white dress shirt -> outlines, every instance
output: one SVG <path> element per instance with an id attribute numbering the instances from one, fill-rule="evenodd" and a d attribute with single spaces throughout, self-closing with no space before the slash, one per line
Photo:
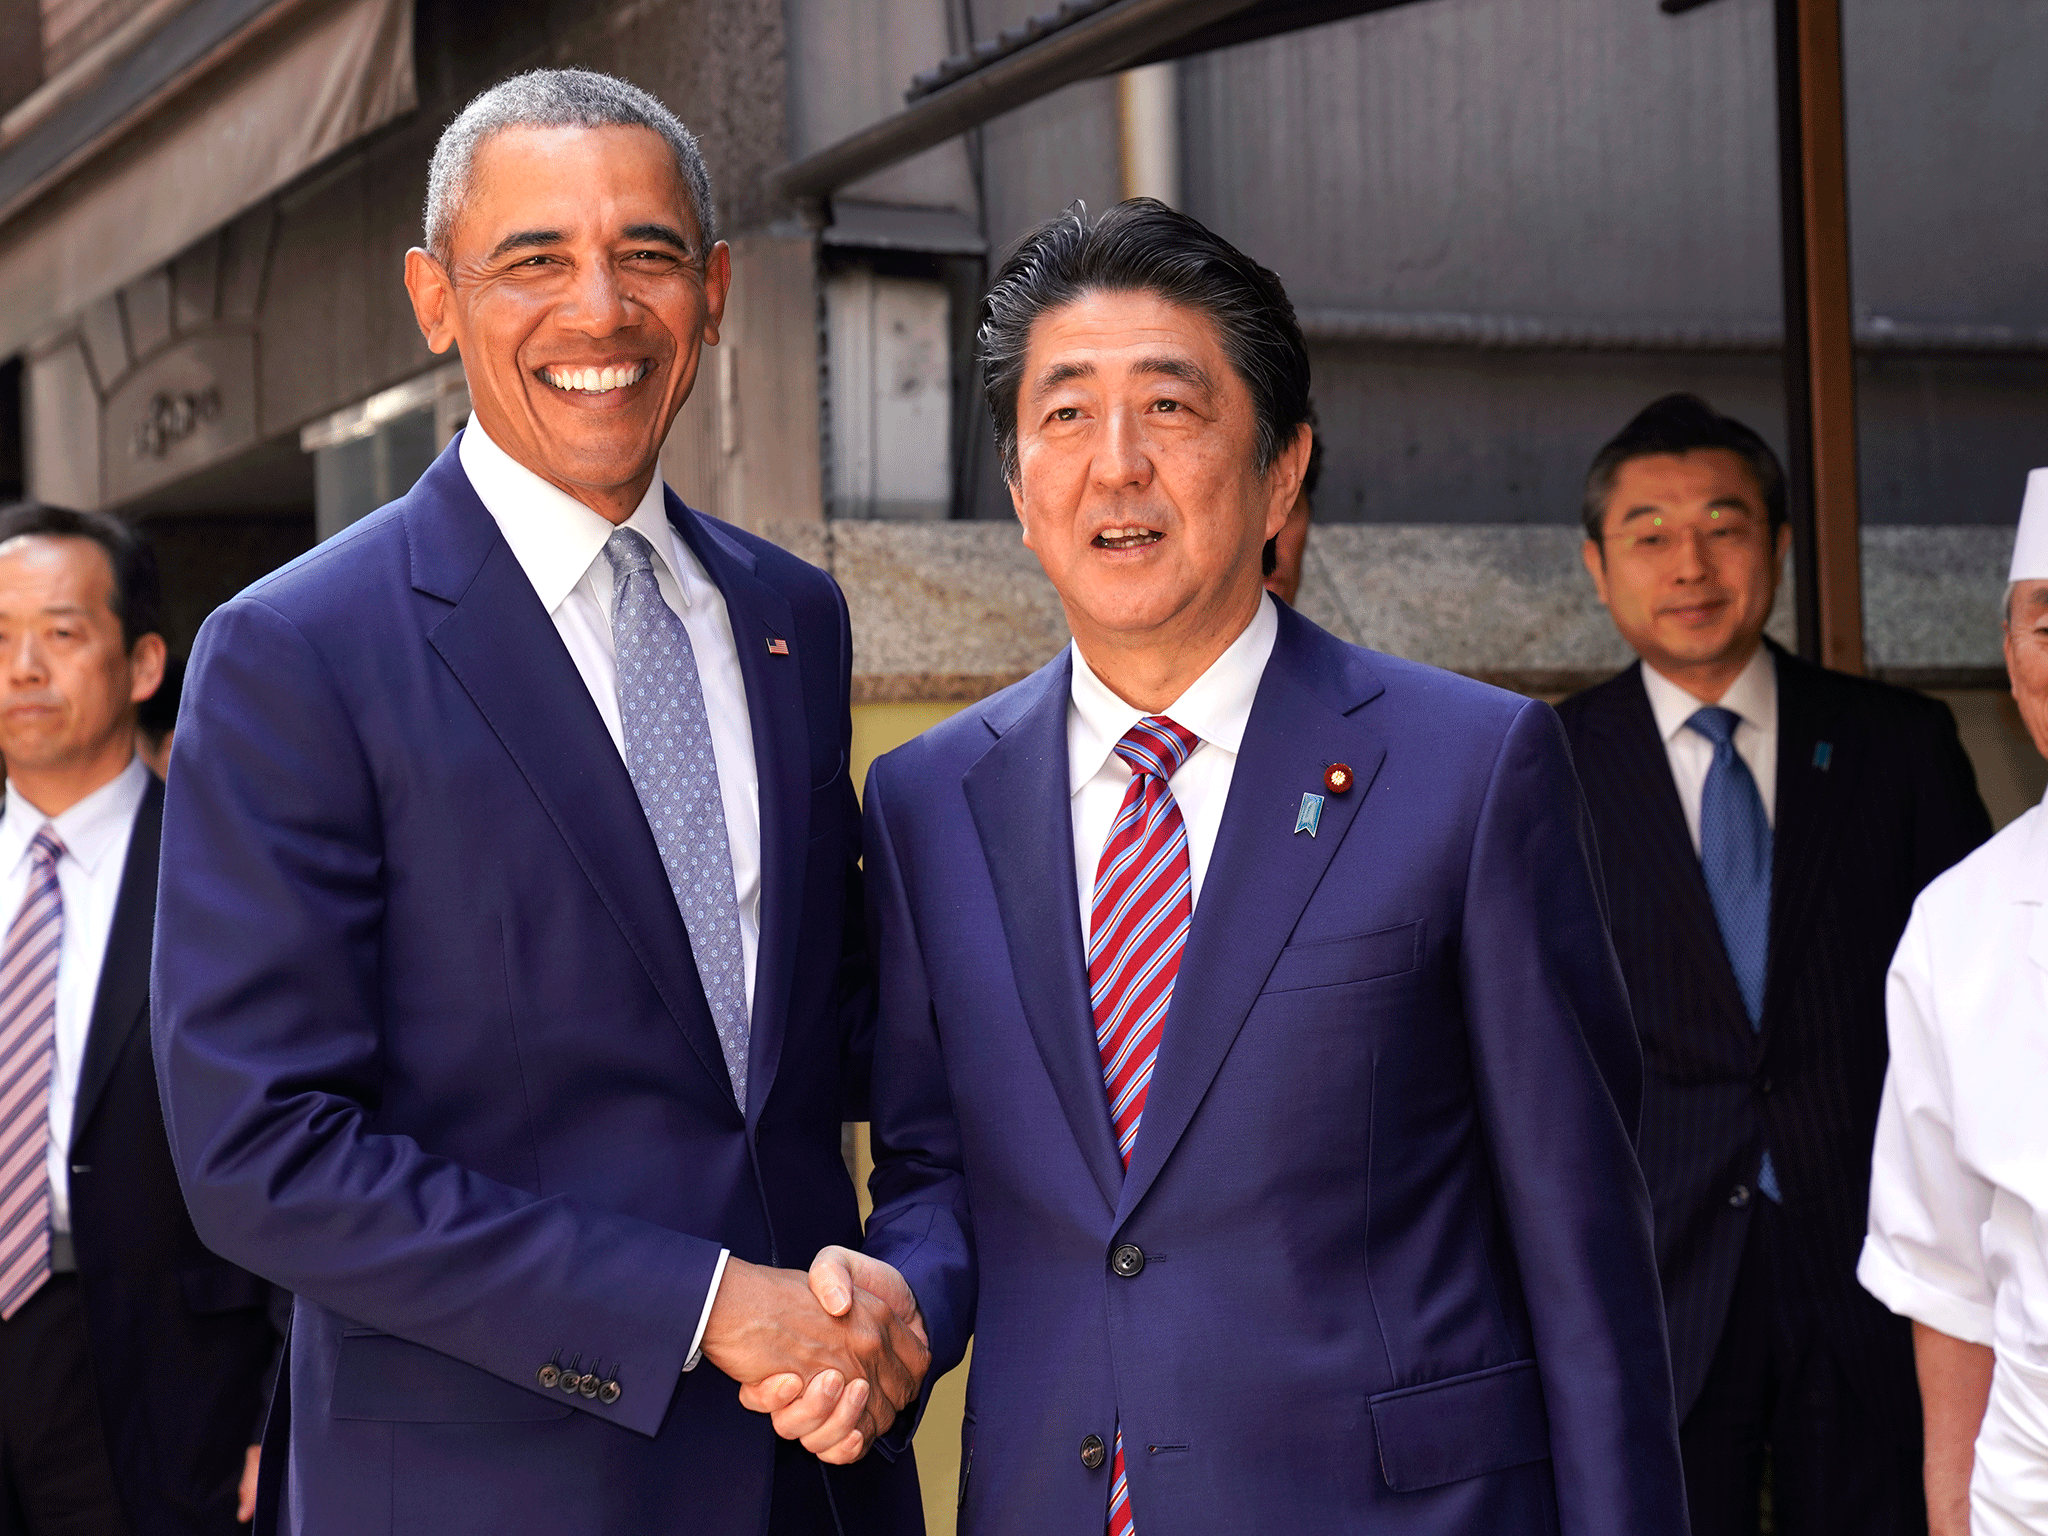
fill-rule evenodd
<path id="1" fill-rule="evenodd" d="M 52 819 L 12 787 L 6 789 L 4 812 L 0 812 L 0 922 L 11 925 L 25 898 L 32 867 L 30 844 L 45 824 L 52 825 L 65 850 L 55 866 L 63 904 L 57 983 L 54 1056 L 49 1099 L 50 1144 L 47 1159 L 53 1231 L 69 1233 L 68 1157 L 74 1124 L 79 1076 L 134 823 L 149 780 L 149 769 L 135 756 L 118 776 Z"/>
<path id="2" fill-rule="evenodd" d="M 759 782 L 743 677 L 725 597 L 669 523 L 658 472 L 625 524 L 615 525 L 504 453 L 472 417 L 458 447 L 461 465 L 547 611 L 623 760 L 624 745 L 610 609 L 616 583 L 603 547 L 619 525 L 634 529 L 648 540 L 660 595 L 683 622 L 694 652 L 720 784 L 738 906 L 748 1007 L 753 1003 L 760 929 L 761 849 Z M 693 1369 L 699 1361 L 702 1338 L 730 1254 L 719 1257 L 684 1369 Z"/>
<path id="3" fill-rule="evenodd" d="M 1263 594 L 1257 612 L 1243 632 L 1176 701 L 1160 712 L 1201 739 L 1169 784 L 1187 830 L 1192 905 L 1198 903 L 1252 704 L 1278 634 L 1272 597 Z M 1079 907 L 1084 945 L 1090 934 L 1092 898 L 1097 866 L 1133 773 L 1113 749 L 1146 713 L 1126 704 L 1094 675 L 1077 644 L 1072 651 L 1072 678 L 1068 716 L 1069 776 Z"/>
<path id="4" fill-rule="evenodd" d="M 1875 1137 L 1867 1235 L 1856 1274 L 1862 1285 L 1892 1310 L 1955 1338 L 1993 1347 L 1995 1362 L 1990 1399 L 1978 1438 L 1971 1488 L 1972 1530 L 1982 1536 L 2048 1531 L 2048 808 L 2036 807 L 1928 886 L 1917 901 L 1887 977 L 1890 1056 Z"/>
<path id="5" fill-rule="evenodd" d="M 1640 664 L 1641 676 L 1667 756 L 1695 852 L 1700 852 L 1702 795 L 1714 752 L 1713 742 L 1685 725 L 1699 709 L 1710 706 L 1645 662 Z M 1775 794 L 1778 741 L 1778 692 L 1774 660 L 1768 648 L 1761 644 L 1717 705 L 1740 716 L 1733 744 L 1755 780 L 1768 824 L 1775 826 Z"/>

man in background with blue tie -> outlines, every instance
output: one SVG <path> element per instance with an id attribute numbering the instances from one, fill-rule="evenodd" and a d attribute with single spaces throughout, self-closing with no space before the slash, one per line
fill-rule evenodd
<path id="1" fill-rule="evenodd" d="M 907 1292 L 827 1317 L 801 1273 L 820 1248 L 860 1236 L 839 1127 L 864 1111 L 871 1012 L 860 955 L 857 809 L 847 773 L 851 652 L 845 604 L 829 577 L 766 542 L 691 511 L 662 486 L 657 454 L 719 328 L 730 272 L 695 139 L 646 92 L 588 71 L 536 71 L 486 91 L 443 132 L 430 172 L 424 246 L 408 253 L 405 280 L 429 347 L 460 350 L 475 416 L 411 492 L 232 601 L 209 619 L 194 650 L 169 783 L 156 970 L 156 1041 L 171 1138 L 196 1222 L 209 1243 L 296 1295 L 288 1371 L 266 1441 L 264 1499 L 293 1533 L 490 1532 L 511 1536 L 670 1531 L 785 1536 L 921 1531 L 914 1468 L 879 1458 L 828 1471 L 741 1403 L 741 1386 L 789 1370 L 851 1410 L 836 1445 L 862 1451 L 915 1391 L 925 1355 Z"/>
<path id="2" fill-rule="evenodd" d="M 1854 1272 L 1865 1229 L 1871 1149 L 1887 1056 L 1883 986 L 1890 958 L 1919 889 L 1989 836 L 1989 823 L 1948 708 L 1915 692 L 1809 666 L 1763 638 L 1789 543 L 1782 467 L 1760 436 L 1691 395 L 1670 395 L 1645 408 L 1592 462 L 1584 504 L 1584 562 L 1616 626 L 1642 660 L 1560 706 L 1597 830 L 1615 937 L 1645 1055 L 1641 1153 L 1655 1211 L 1693 1536 L 1754 1536 L 1767 1457 L 1777 1531 L 1786 1536 L 1875 1536 L 1924 1530 L 1919 1413 L 1909 1330 L 1858 1287 Z"/>
<path id="3" fill-rule="evenodd" d="M 1280 280 L 1192 219 L 1140 198 L 1092 220 L 1077 209 L 1028 235 L 984 302 L 980 335 L 991 419 L 1024 535 L 1060 595 L 1075 643 L 1037 673 L 877 762 L 867 792 L 867 872 L 883 994 L 875 1067 L 876 1204 L 866 1248 L 910 1281 L 941 1367 L 973 1345 L 960 1526 L 966 1536 L 1193 1536 L 1368 1530 L 1390 1536 L 1681 1536 L 1682 1492 L 1646 1197 L 1632 1144 L 1641 1066 L 1592 868 L 1590 832 L 1558 720 L 1544 704 L 1335 640 L 1263 590 L 1260 554 L 1288 517 L 1309 458 L 1307 349 Z"/>

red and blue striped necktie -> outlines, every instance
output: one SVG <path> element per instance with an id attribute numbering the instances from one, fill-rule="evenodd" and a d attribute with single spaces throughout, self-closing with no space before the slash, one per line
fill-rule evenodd
<path id="1" fill-rule="evenodd" d="M 1133 773 L 1102 854 L 1093 890 L 1088 955 L 1092 1005 L 1105 1085 L 1121 1158 L 1126 1170 L 1130 1163 L 1192 914 L 1192 883 L 1186 828 L 1167 781 L 1197 747 L 1199 738 L 1162 715 L 1143 718 L 1119 741 L 1115 751 Z M 1133 1536 L 1120 1423 L 1115 1441 L 1107 1536 Z"/>

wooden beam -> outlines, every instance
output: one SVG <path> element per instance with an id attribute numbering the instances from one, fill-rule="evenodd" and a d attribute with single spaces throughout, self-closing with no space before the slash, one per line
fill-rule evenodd
<path id="1" fill-rule="evenodd" d="M 1788 423 L 1788 489 L 1795 544 L 1800 650 L 1809 658 L 1846 672 L 1865 670 L 1860 569 L 1854 340 L 1851 290 L 1840 0 L 1775 0 L 1786 345 L 1784 357 Z"/>

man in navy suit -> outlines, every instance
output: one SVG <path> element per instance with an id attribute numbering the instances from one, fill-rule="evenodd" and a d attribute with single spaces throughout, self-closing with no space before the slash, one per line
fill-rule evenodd
<path id="1" fill-rule="evenodd" d="M 1620 958 L 1646 1055 L 1642 1161 L 1653 1200 L 1693 1536 L 1754 1536 L 1767 1463 L 1776 1528 L 1790 1536 L 1914 1536 L 1925 1529 L 1920 1416 L 1910 1330 L 1855 1281 L 1866 1228 L 1872 1151 L 1887 1058 L 1885 973 L 1920 889 L 1988 837 L 1990 825 L 1948 707 L 1909 690 L 1809 665 L 1764 638 L 1789 541 L 1782 466 L 1757 433 L 1689 394 L 1652 401 L 1597 454 L 1587 476 L 1582 554 L 1601 601 L 1640 661 L 1560 706 L 1594 818 Z"/>
<path id="2" fill-rule="evenodd" d="M 740 1386 L 783 1370 L 820 1382 L 861 1449 L 914 1393 L 926 1359 L 907 1292 L 827 1316 L 795 1267 L 860 1230 L 839 1125 L 863 1109 L 872 1014 L 859 955 L 857 810 L 847 774 L 850 649 L 845 605 L 829 578 L 762 541 L 689 511 L 660 484 L 656 455 L 719 323 L 730 273 L 694 140 L 652 97 L 605 76 L 565 70 L 520 76 L 477 98 L 443 134 L 430 177 L 426 247 L 408 253 L 406 283 L 431 348 L 460 346 L 475 412 L 470 426 L 407 495 L 248 591 L 210 618 L 195 648 L 166 804 L 155 1037 L 174 1152 L 200 1233 L 217 1249 L 296 1294 L 289 1367 L 262 1466 L 283 1473 L 282 1520 L 294 1532 L 918 1532 L 914 1468 L 880 1459 L 829 1471 L 741 1403 Z"/>
<path id="3" fill-rule="evenodd" d="M 962 1529 L 975 1535 L 1374 1530 L 1406 1536 L 1681 1536 L 1685 1516 L 1647 1199 L 1632 1147 L 1641 1065 L 1592 863 L 1590 831 L 1557 717 L 1543 704 L 1339 642 L 1262 592 L 1261 549 L 1285 521 L 1308 458 L 1306 348 L 1279 280 L 1189 218 L 1136 199 L 1091 222 L 1078 210 L 1035 231 L 1003 269 L 982 310 L 987 392 L 1022 532 L 1059 592 L 1076 641 L 1041 671 L 881 760 L 867 785 L 866 864 L 883 991 L 875 1067 L 876 1206 L 865 1249 L 909 1280 L 942 1370 L 975 1342 L 963 1452 Z M 785 1433 L 806 1429 L 801 1401 L 777 1416 Z"/>

